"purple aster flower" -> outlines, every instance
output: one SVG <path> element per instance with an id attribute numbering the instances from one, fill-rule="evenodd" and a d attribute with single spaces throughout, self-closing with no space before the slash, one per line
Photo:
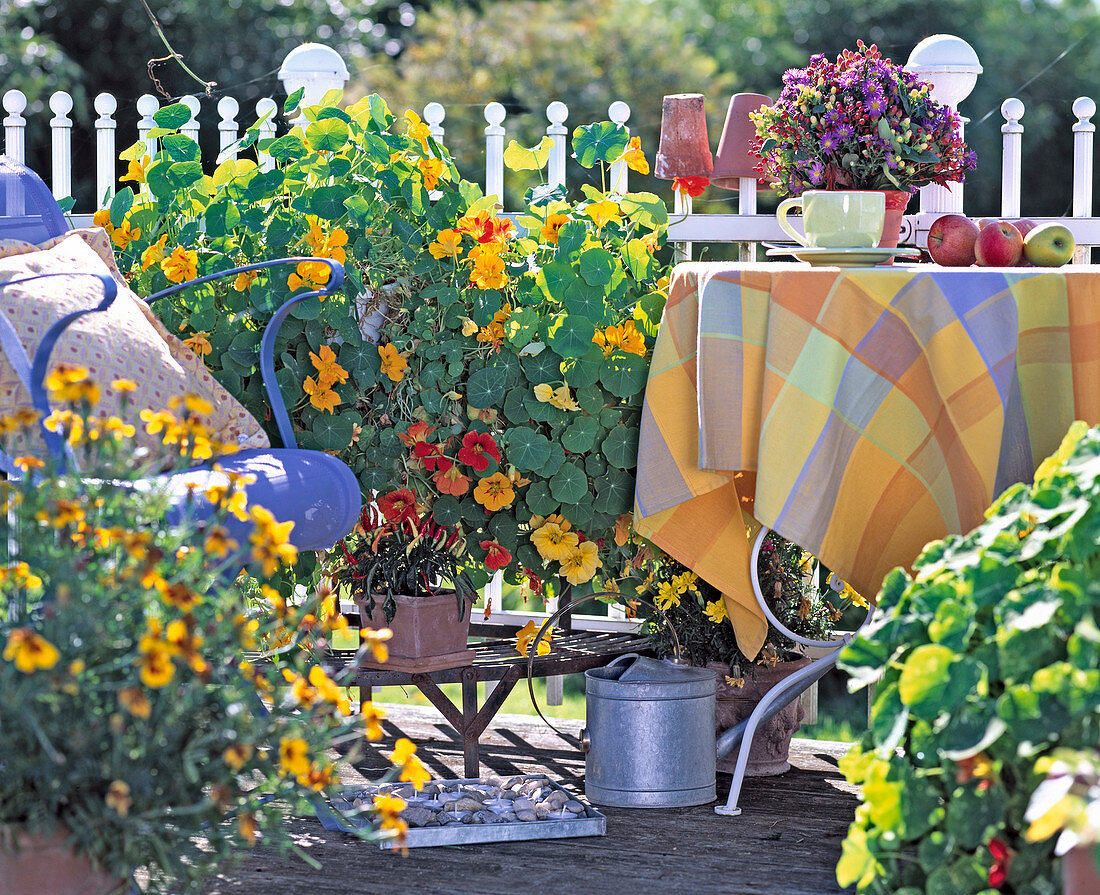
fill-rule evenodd
<path id="1" fill-rule="evenodd" d="M 819 184 L 823 181 L 825 170 L 823 164 L 819 159 L 812 164 L 808 173 L 808 176 L 812 184 Z"/>
<path id="2" fill-rule="evenodd" d="M 873 97 L 868 97 L 866 105 L 868 113 L 872 115 L 881 115 L 887 110 L 887 103 L 885 98 L 881 93 Z"/>
<path id="3" fill-rule="evenodd" d="M 845 141 L 855 137 L 855 130 L 848 122 L 843 122 L 838 124 L 834 131 L 839 141 Z"/>
<path id="4" fill-rule="evenodd" d="M 821 150 L 826 153 L 833 152 L 838 148 L 840 141 L 836 130 L 826 132 L 819 138 L 819 145 Z"/>

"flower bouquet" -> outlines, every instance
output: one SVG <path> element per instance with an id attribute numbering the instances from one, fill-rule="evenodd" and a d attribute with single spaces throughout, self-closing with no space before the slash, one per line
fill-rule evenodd
<path id="1" fill-rule="evenodd" d="M 812 56 L 806 68 L 788 70 L 783 77 L 784 87 L 777 102 L 752 114 L 757 133 L 752 147 L 763 159 L 756 169 L 782 194 L 798 195 L 808 189 L 898 190 L 910 193 L 930 183 L 962 182 L 966 171 L 975 169 L 975 154 L 962 142 L 960 115 L 931 98 L 931 85 L 879 53 L 876 46 L 858 42 L 856 51 L 844 50 L 834 62 L 820 54 Z"/>

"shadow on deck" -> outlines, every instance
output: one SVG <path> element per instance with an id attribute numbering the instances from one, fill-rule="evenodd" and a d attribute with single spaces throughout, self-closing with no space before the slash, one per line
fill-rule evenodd
<path id="1" fill-rule="evenodd" d="M 433 895 L 515 895 L 519 892 L 626 895 L 652 892 L 745 895 L 829 895 L 840 892 L 833 871 L 858 800 L 835 766 L 848 744 L 796 739 L 792 746 L 792 770 L 774 778 L 747 778 L 741 797 L 742 815 L 732 819 L 715 815 L 713 805 L 675 809 L 600 809 L 607 817 L 607 836 L 414 849 L 405 857 L 323 829 L 313 817 L 289 819 L 299 845 L 324 866 L 317 872 L 292 855 L 283 856 L 259 846 L 210 884 L 207 895 L 347 895 L 352 892 Z M 481 739 L 482 774 L 544 773 L 578 795 L 584 795 L 584 760 L 576 741 L 580 721 L 554 722 L 571 736 L 564 740 L 534 717 L 500 714 Z M 346 784 L 379 777 L 388 765 L 385 755 L 399 736 L 412 738 L 433 777 L 462 777 L 462 740 L 432 708 L 390 706 L 385 739 L 343 776 Z M 728 793 L 730 776 L 718 774 L 718 794 L 723 803 Z"/>

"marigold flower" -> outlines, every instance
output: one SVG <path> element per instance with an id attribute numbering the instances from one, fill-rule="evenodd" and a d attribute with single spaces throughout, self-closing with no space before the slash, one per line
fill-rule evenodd
<path id="1" fill-rule="evenodd" d="M 185 339 L 183 344 L 190 348 L 197 354 L 201 356 L 205 356 L 211 353 L 212 349 L 211 344 L 207 338 L 208 334 L 204 332 L 198 332 L 186 340 Z"/>
<path id="2" fill-rule="evenodd" d="M 719 624 L 729 618 L 723 599 L 719 599 L 707 603 L 704 608 L 705 613 L 710 620 L 715 624 Z"/>
<path id="3" fill-rule="evenodd" d="M 531 533 L 530 537 L 541 557 L 545 560 L 562 562 L 567 559 L 579 544 L 579 537 L 577 533 L 563 529 L 561 525 L 553 522 L 547 522 Z"/>
<path id="4" fill-rule="evenodd" d="M 388 343 L 377 348 L 381 361 L 381 370 L 392 382 L 400 382 L 404 377 L 408 362 L 397 350 L 395 346 Z"/>
<path id="5" fill-rule="evenodd" d="M 540 231 L 540 237 L 542 241 L 552 244 L 557 245 L 559 240 L 560 232 L 561 227 L 570 221 L 570 217 L 566 214 L 560 213 L 551 213 L 547 217 Z"/>
<path id="6" fill-rule="evenodd" d="M 578 544 L 565 559 L 561 561 L 560 572 L 570 584 L 577 585 L 590 581 L 594 577 L 596 570 L 601 564 L 598 555 L 598 549 L 595 541 L 585 541 Z"/>
<path id="7" fill-rule="evenodd" d="M 419 522 L 415 496 L 409 488 L 402 488 L 378 497 L 376 501 L 377 507 L 387 522 L 397 524 L 407 520 Z"/>
<path id="8" fill-rule="evenodd" d="M 304 739 L 296 737 L 282 737 L 279 744 L 279 773 L 284 776 L 296 776 L 308 774 L 310 767 L 308 756 L 308 744 Z"/>
<path id="9" fill-rule="evenodd" d="M 470 431 L 464 435 L 461 447 L 457 455 L 459 462 L 466 464 L 478 472 L 482 472 L 488 469 L 490 457 L 498 463 L 502 460 L 500 451 L 491 434 Z"/>
<path id="10" fill-rule="evenodd" d="M 499 471 L 489 476 L 480 480 L 476 486 L 473 495 L 476 501 L 492 513 L 512 504 L 515 499 L 515 492 L 510 478 Z"/>
<path id="11" fill-rule="evenodd" d="M 158 264 L 165 259 L 165 251 L 168 234 L 164 233 L 156 242 L 152 244 L 143 251 L 141 257 L 141 268 L 143 271 L 156 264 Z"/>
<path id="12" fill-rule="evenodd" d="M 167 685 L 174 675 L 175 669 L 172 657 L 172 649 L 168 643 L 160 639 L 143 638 L 142 655 L 140 662 L 140 678 L 145 685 L 153 689 L 158 689 Z"/>
<path id="13" fill-rule="evenodd" d="M 204 542 L 204 552 L 221 559 L 236 550 L 239 545 L 237 541 L 229 536 L 228 530 L 222 526 L 216 525 L 208 528 Z"/>
<path id="14" fill-rule="evenodd" d="M 45 465 L 44 461 L 31 456 L 20 456 L 13 459 L 13 464 L 24 472 L 29 472 L 35 469 L 42 469 Z"/>
<path id="15" fill-rule="evenodd" d="M 110 783 L 104 798 L 105 804 L 121 817 L 126 817 L 133 803 L 130 786 L 125 781 L 115 780 Z"/>
<path id="16" fill-rule="evenodd" d="M 9 634 L 3 654 L 5 660 L 13 662 L 19 671 L 28 674 L 40 669 L 47 670 L 54 667 L 60 658 L 60 653 L 55 646 L 29 627 L 23 627 L 12 630 Z"/>
<path id="17" fill-rule="evenodd" d="M 225 749 L 222 756 L 225 763 L 235 771 L 240 771 L 251 758 L 254 753 L 253 747 L 247 743 L 234 743 Z"/>
<path id="18" fill-rule="evenodd" d="M 250 515 L 256 526 L 250 536 L 252 559 L 261 564 L 265 576 L 271 576 L 278 570 L 280 563 L 290 566 L 297 560 L 297 548 L 289 543 L 289 537 L 294 525 L 294 521 L 278 522 L 270 511 L 260 506 L 255 506 L 250 509 Z"/>
<path id="19" fill-rule="evenodd" d="M 88 369 L 82 366 L 63 364 L 58 364 L 46 377 L 45 383 L 52 400 L 62 402 L 86 402 L 93 405 L 99 402 L 100 390 L 90 376 Z"/>
<path id="20" fill-rule="evenodd" d="M 238 819 L 238 828 L 243 839 L 251 846 L 255 845 L 258 840 L 257 833 L 257 824 L 254 812 L 244 811 L 239 814 Z"/>
<path id="21" fill-rule="evenodd" d="M 484 540 L 480 542 L 480 547 L 486 551 L 485 566 L 491 571 L 495 571 L 505 567 L 512 561 L 512 555 L 509 551 L 494 540 Z"/>
<path id="22" fill-rule="evenodd" d="M 121 688 L 118 693 L 119 703 L 128 712 L 138 718 L 147 719 L 151 716 L 152 706 L 145 692 L 142 688 L 133 685 Z"/>
<path id="23" fill-rule="evenodd" d="M 175 283 L 180 283 L 196 278 L 198 274 L 197 263 L 197 252 L 178 245 L 168 257 L 163 260 L 160 265 L 163 272 L 169 281 Z"/>
<path id="24" fill-rule="evenodd" d="M 368 701 L 361 703 L 360 712 L 363 719 L 365 727 L 365 735 L 368 740 L 375 741 L 382 739 L 384 732 L 382 728 L 381 721 L 386 717 L 386 713 L 381 709 L 375 706 L 373 702 Z"/>
<path id="25" fill-rule="evenodd" d="M 124 378 L 113 379 L 111 385 L 113 390 L 118 392 L 129 393 L 136 391 L 137 385 L 134 381 Z"/>

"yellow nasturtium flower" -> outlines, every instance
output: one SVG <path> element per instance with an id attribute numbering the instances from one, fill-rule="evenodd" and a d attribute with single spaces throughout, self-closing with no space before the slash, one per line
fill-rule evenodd
<path id="1" fill-rule="evenodd" d="M 55 646 L 29 627 L 21 627 L 10 632 L 3 654 L 3 659 L 13 662 L 18 670 L 28 674 L 40 669 L 47 670 L 55 666 L 61 655 Z"/>
<path id="2" fill-rule="evenodd" d="M 606 199 L 599 202 L 594 202 L 587 205 L 584 210 L 585 215 L 589 217 L 596 225 L 598 230 L 611 221 L 617 221 L 621 219 L 618 204 L 611 200 Z"/>
<path id="3" fill-rule="evenodd" d="M 541 557 L 545 560 L 562 562 L 567 559 L 579 544 L 579 537 L 576 532 L 566 530 L 557 523 L 548 521 L 531 533 L 530 537 Z"/>
<path id="4" fill-rule="evenodd" d="M 197 277 L 197 252 L 178 245 L 168 257 L 161 262 L 161 269 L 170 282 L 181 283 Z"/>
<path id="5" fill-rule="evenodd" d="M 158 240 L 143 251 L 141 257 L 141 268 L 143 271 L 156 264 L 158 264 L 165 259 L 165 250 L 168 234 L 164 233 Z"/>
<path id="6" fill-rule="evenodd" d="M 437 259 L 450 258 L 456 258 L 461 254 L 462 246 L 462 234 L 453 228 L 447 228 L 440 231 L 433 242 L 429 244 L 428 249 L 431 255 Z"/>
<path id="7" fill-rule="evenodd" d="M 531 644 L 541 626 L 536 624 L 534 620 L 529 620 L 517 633 L 516 650 L 523 657 L 528 657 Z M 552 629 L 548 629 L 539 641 L 536 647 L 536 655 L 541 656 L 548 655 L 552 648 L 550 642 L 552 635 Z"/>
<path id="8" fill-rule="evenodd" d="M 146 173 L 151 161 L 150 156 L 146 154 L 140 160 L 134 159 L 129 161 L 127 173 L 119 178 L 120 182 L 132 181 L 138 184 L 146 183 Z"/>
<path id="9" fill-rule="evenodd" d="M 395 346 L 388 343 L 377 348 L 381 361 L 381 370 L 392 382 L 399 382 L 403 379 L 407 365 L 407 360 L 399 354 Z"/>
<path id="10" fill-rule="evenodd" d="M 578 544 L 566 558 L 565 560 L 561 561 L 560 572 L 570 584 L 577 585 L 586 583 L 594 577 L 596 570 L 601 564 L 598 555 L 598 549 L 595 541 L 585 541 Z"/>

